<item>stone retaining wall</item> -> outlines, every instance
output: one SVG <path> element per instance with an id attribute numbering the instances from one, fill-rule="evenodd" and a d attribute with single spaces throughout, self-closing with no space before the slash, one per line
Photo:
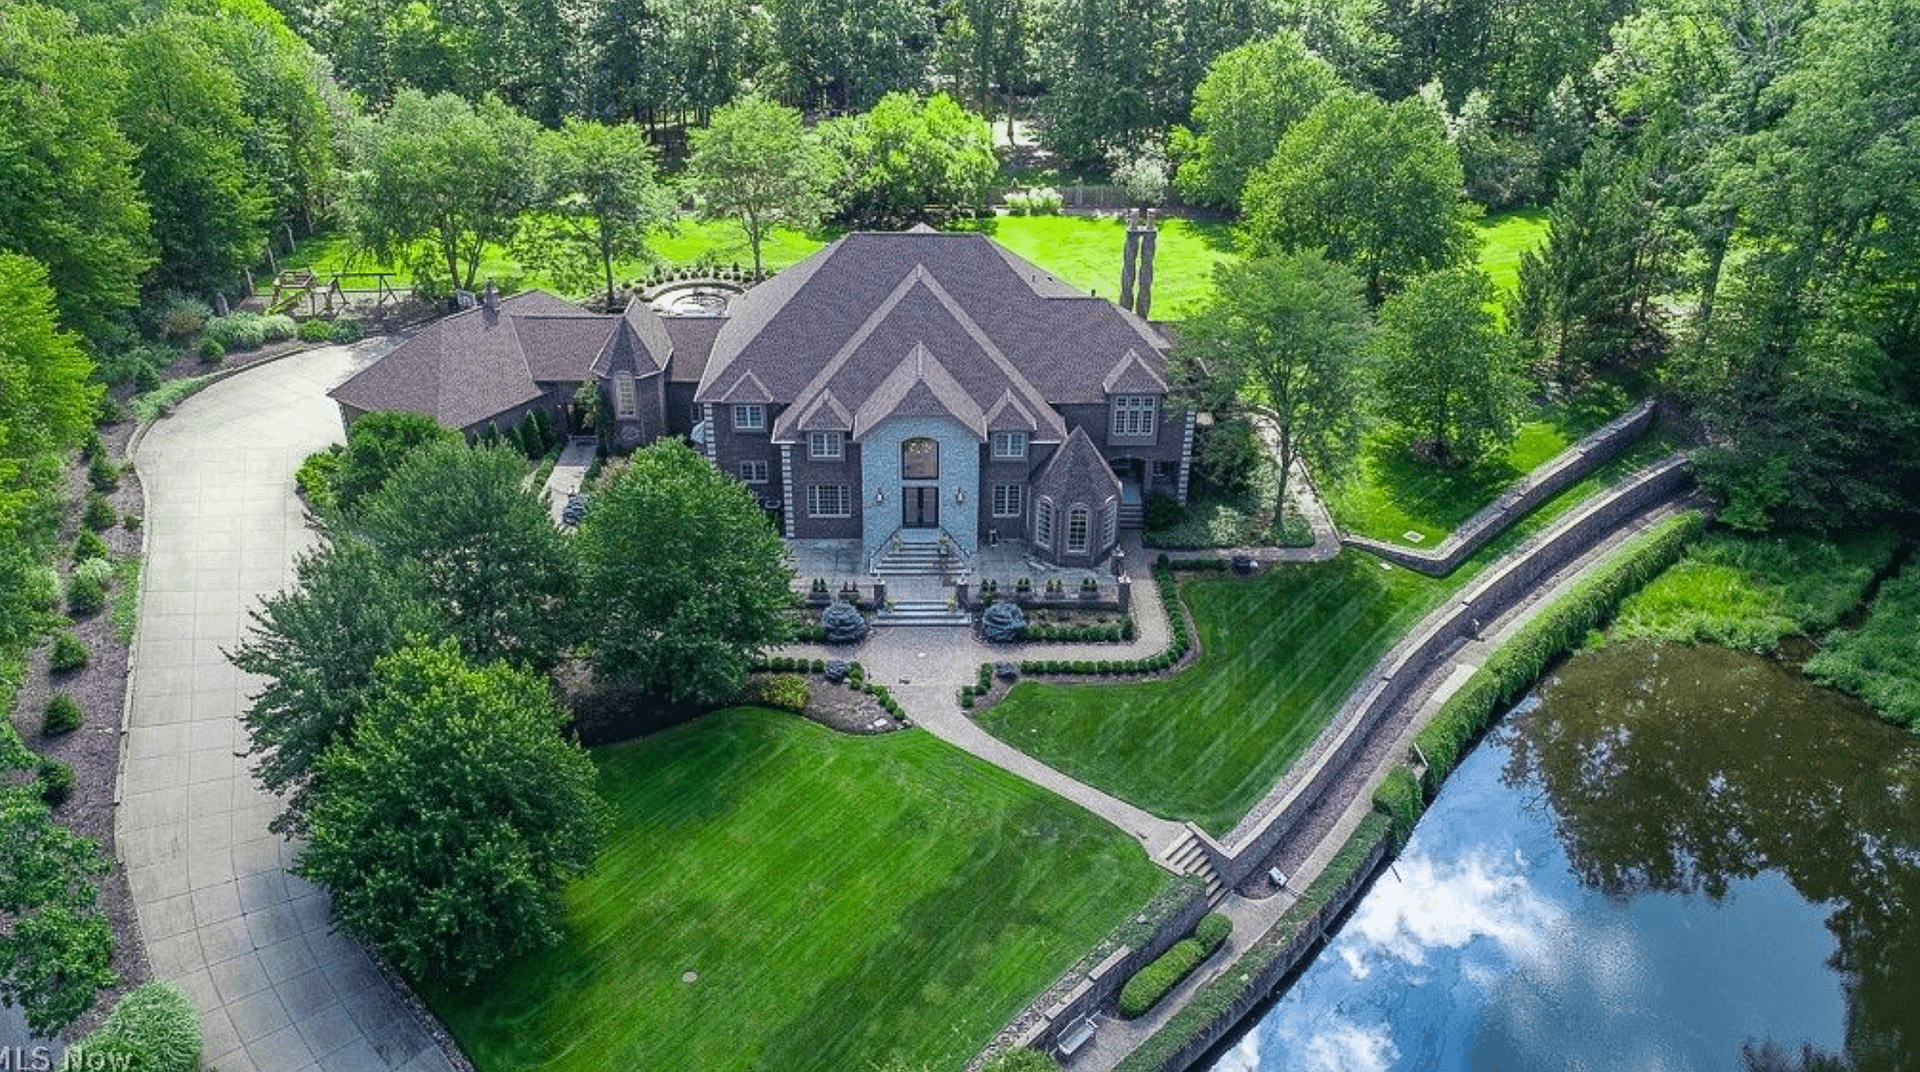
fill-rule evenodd
<path id="1" fill-rule="evenodd" d="M 1537 538 L 1531 550 L 1480 578 L 1457 596 L 1450 611 L 1395 646 L 1373 669 L 1368 687 L 1348 699 L 1315 746 L 1316 757 L 1300 776 L 1286 779 L 1225 838 L 1226 860 L 1220 877 L 1229 888 L 1247 879 L 1345 770 L 1377 724 L 1396 707 L 1430 664 L 1477 632 L 1477 622 L 1494 620 L 1523 590 L 1564 565 L 1614 529 L 1623 520 L 1678 493 L 1693 480 L 1684 456 L 1676 453 L 1564 519 Z"/>
<path id="2" fill-rule="evenodd" d="M 1211 907 L 1203 887 L 1197 887 L 1161 918 L 1146 941 L 1138 946 L 1119 945 L 1110 950 L 1089 970 L 1084 959 L 1050 987 L 1011 1023 L 1001 1036 L 967 1067 L 973 1072 L 992 1055 L 1014 1048 L 1029 1048 L 1051 1053 L 1061 1035 L 1083 1016 L 1113 1007 L 1121 988 L 1134 974 L 1189 934 Z"/>
<path id="3" fill-rule="evenodd" d="M 1360 866 L 1313 915 L 1286 938 L 1284 946 L 1258 970 L 1250 986 L 1199 1032 L 1170 1054 L 1154 1072 L 1185 1072 L 1243 1023 L 1311 954 L 1334 925 L 1371 882 L 1391 852 L 1394 842 L 1390 831 L 1379 836 Z"/>
<path id="4" fill-rule="evenodd" d="M 1658 404 L 1651 398 L 1582 439 L 1502 494 L 1499 498 L 1472 516 L 1434 548 L 1414 548 L 1357 535 L 1344 535 L 1341 541 L 1427 575 L 1444 576 L 1510 524 L 1626 450 L 1652 427 Z"/>

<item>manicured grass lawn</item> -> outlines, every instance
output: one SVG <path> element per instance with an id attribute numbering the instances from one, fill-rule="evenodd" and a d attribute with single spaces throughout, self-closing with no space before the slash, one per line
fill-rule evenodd
<path id="1" fill-rule="evenodd" d="M 789 715 L 735 708 L 640 741 L 596 751 L 602 790 L 614 813 L 613 832 L 596 870 L 568 890 L 569 936 L 563 944 L 509 967 L 473 993 L 431 993 L 430 1000 L 481 1072 L 633 1069 L 838 1071 L 904 1063 L 957 1069 L 1029 1000 L 1162 887 L 1164 876 L 1125 835 L 1083 812 L 915 730 L 877 738 L 845 737 Z"/>
<path id="2" fill-rule="evenodd" d="M 1431 547 L 1518 480 L 1630 406 L 1625 393 L 1601 385 L 1564 404 L 1536 410 L 1533 418 L 1523 423 L 1507 447 L 1468 467 L 1443 467 L 1414 456 L 1391 431 L 1380 427 L 1369 433 L 1351 474 L 1343 481 L 1321 481 L 1319 488 L 1344 531 L 1402 545 Z M 1420 539 L 1407 538 L 1407 532 L 1419 533 Z"/>
<path id="3" fill-rule="evenodd" d="M 1669 443 L 1653 437 L 1549 501 L 1445 578 L 1428 578 L 1352 550 L 1327 563 L 1280 566 L 1251 581 L 1217 578 L 1185 581 L 1182 589 L 1195 618 L 1203 653 L 1193 666 L 1171 679 L 1119 685 L 1052 685 L 1023 682 L 978 718 L 996 736 L 1069 774 L 1163 816 L 1190 819 L 1218 835 L 1230 829 L 1303 753 L 1369 668 L 1419 619 L 1511 547 L 1635 468 L 1669 452 Z"/>
<path id="4" fill-rule="evenodd" d="M 1496 288 L 1503 296 L 1517 290 L 1519 266 L 1522 254 L 1536 248 L 1545 240 L 1547 228 L 1547 212 L 1542 209 L 1524 209 L 1488 216 L 1481 222 L 1479 229 L 1482 246 L 1479 257 L 1480 266 L 1491 278 Z"/>
<path id="5" fill-rule="evenodd" d="M 1013 252 L 1041 266 L 1068 283 L 1117 301 L 1126 228 L 1116 217 L 1055 216 L 1023 217 L 1001 216 L 985 229 L 994 239 Z M 1212 294 L 1214 266 L 1237 259 L 1229 223 L 1168 218 L 1160 221 L 1156 249 L 1151 316 L 1157 319 L 1177 319 L 1190 312 Z"/>

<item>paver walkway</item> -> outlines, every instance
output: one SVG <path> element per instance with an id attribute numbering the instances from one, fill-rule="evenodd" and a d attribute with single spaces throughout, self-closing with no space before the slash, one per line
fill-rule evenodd
<path id="1" fill-rule="evenodd" d="M 224 1072 L 367 1072 L 390 1069 L 448 1070 L 445 1056 L 356 942 L 332 930 L 325 890 L 285 872 L 295 850 L 266 829 L 279 804 L 251 779 L 238 715 L 254 683 L 227 664 L 222 652 L 240 640 L 257 598 L 290 584 L 292 556 L 315 543 L 291 479 L 303 456 L 342 438 L 339 414 L 324 392 L 381 351 L 378 343 L 309 351 L 213 384 L 149 430 L 136 455 L 147 499 L 147 558 L 122 772 L 123 788 L 117 836 L 154 973 L 184 986 L 202 1012 L 206 1065 Z"/>
<path id="2" fill-rule="evenodd" d="M 562 525 L 562 513 L 570 497 L 580 489 L 597 451 L 597 441 L 590 438 L 573 438 L 564 448 L 544 486 L 543 491 L 552 521 L 557 525 Z"/>

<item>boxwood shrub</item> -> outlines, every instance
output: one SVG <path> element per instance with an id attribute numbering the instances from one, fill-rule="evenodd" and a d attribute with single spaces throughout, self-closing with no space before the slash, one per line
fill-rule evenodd
<path id="1" fill-rule="evenodd" d="M 335 333 L 333 324 L 329 321 L 318 319 L 309 319 L 299 324 L 297 331 L 297 336 L 300 340 L 308 342 L 323 343 L 333 341 Z"/>
<path id="2" fill-rule="evenodd" d="M 96 491 L 90 491 L 87 496 L 83 521 L 86 527 L 96 532 L 104 531 L 112 527 L 118 520 L 118 515 L 110 503 Z"/>
<path id="3" fill-rule="evenodd" d="M 1219 948 L 1231 931 L 1231 921 L 1223 914 L 1211 913 L 1200 921 L 1191 936 L 1176 943 L 1160 956 L 1137 972 L 1123 987 L 1119 997 L 1119 1012 L 1123 1018 L 1134 1019 L 1148 1012 Z"/>
<path id="4" fill-rule="evenodd" d="M 75 778 L 73 770 L 69 764 L 51 757 L 40 757 L 36 769 L 36 780 L 40 797 L 49 806 L 57 806 L 67 801 L 71 796 Z"/>
<path id="5" fill-rule="evenodd" d="M 84 643 L 70 630 L 62 630 L 55 635 L 49 659 L 49 669 L 56 673 L 67 673 L 80 670 L 89 664 L 89 653 Z"/>

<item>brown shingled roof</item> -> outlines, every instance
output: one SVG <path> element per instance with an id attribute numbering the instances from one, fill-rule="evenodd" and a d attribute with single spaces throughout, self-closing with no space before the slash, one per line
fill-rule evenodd
<path id="1" fill-rule="evenodd" d="M 1028 381 L 1047 405 L 1105 402 L 1103 380 L 1129 350 L 1135 350 L 1152 373 L 1164 377 L 1166 342 L 1150 324 L 1108 301 L 1088 296 L 977 234 L 915 232 L 851 234 L 730 302 L 728 323 L 718 334 L 696 398 L 710 400 L 752 370 L 778 403 L 797 403 L 820 386 L 815 377 L 865 332 L 872 333 L 877 310 L 889 311 L 887 369 L 893 367 L 914 343 L 923 343 L 965 384 L 979 348 L 1002 355 L 1018 379 Z M 980 336 L 971 346 L 960 346 L 952 336 L 956 320 Z M 842 401 L 857 408 L 865 400 L 837 381 L 833 385 Z M 995 386 L 975 403 L 989 405 L 1004 392 Z M 938 297 L 921 301 L 909 281 Z M 866 376 L 862 384 L 867 392 L 878 386 L 878 377 Z M 936 334 L 957 345 L 941 345 Z"/>

